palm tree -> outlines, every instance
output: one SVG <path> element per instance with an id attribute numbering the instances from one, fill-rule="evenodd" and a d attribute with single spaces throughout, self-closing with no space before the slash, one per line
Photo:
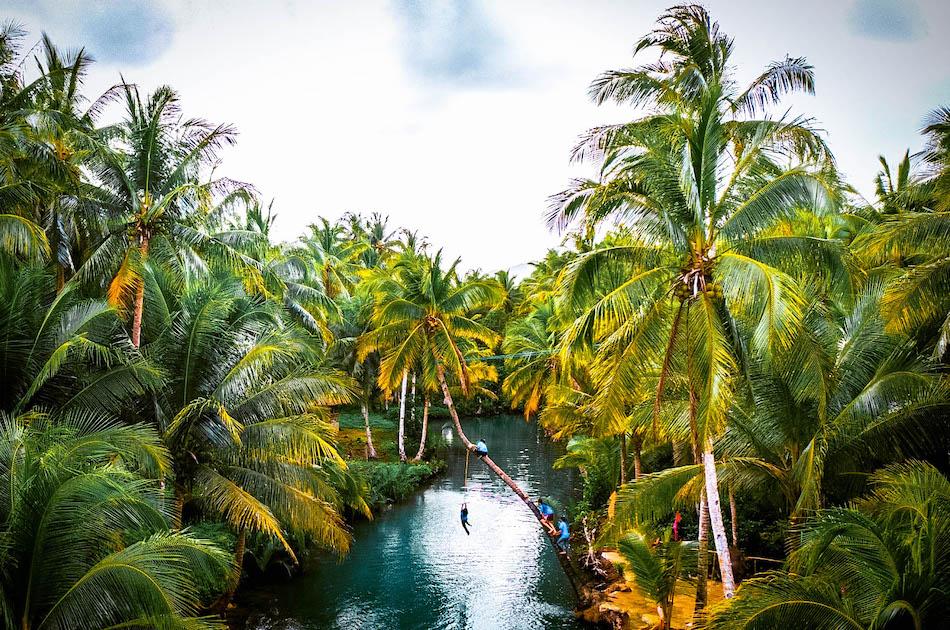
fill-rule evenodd
<path id="1" fill-rule="evenodd" d="M 255 271 L 256 265 L 204 230 L 204 220 L 213 194 L 231 192 L 242 186 L 224 177 L 201 182 L 204 168 L 214 162 L 221 147 L 234 143 L 235 131 L 227 125 L 214 125 L 200 119 L 183 120 L 180 114 L 177 94 L 167 86 L 160 87 L 143 103 L 136 86 L 123 83 L 122 88 L 126 108 L 125 119 L 119 124 L 102 132 L 105 138 L 115 137 L 119 148 L 101 147 L 95 158 L 95 175 L 103 183 L 96 200 L 108 210 L 111 224 L 106 234 L 77 274 L 82 282 L 100 281 L 104 277 L 112 278 L 107 293 L 112 304 L 125 309 L 131 301 L 132 319 L 130 337 L 135 348 L 140 346 L 149 260 L 169 269 L 205 270 L 206 265 L 201 256 L 212 253 L 234 270 Z"/>
<path id="2" fill-rule="evenodd" d="M 54 420 L 42 414 L 14 417 L 0 412 L 0 616 L 0 626 L 34 630 L 47 628 L 166 627 L 212 628 L 219 624 L 196 616 L 199 604 L 198 584 L 218 579 L 228 570 L 228 555 L 208 542 L 169 528 L 170 518 L 157 478 L 170 472 L 170 460 L 153 429 L 140 425 L 119 425 L 97 414 L 61 414 Z"/>
<path id="3" fill-rule="evenodd" d="M 47 270 L 36 266 L 20 265 L 0 255 L 0 379 L 4 384 L 0 396 L 0 409 L 16 415 L 38 408 L 96 412 L 124 417 L 126 405 L 130 398 L 143 395 L 160 385 L 160 374 L 147 358 L 135 354 L 114 311 L 104 300 L 83 298 L 75 285 L 70 285 L 56 295 L 54 281 Z"/>
<path id="4" fill-rule="evenodd" d="M 377 459 L 377 452 L 373 444 L 372 429 L 370 423 L 370 405 L 374 395 L 379 367 L 379 355 L 375 351 L 360 359 L 357 346 L 360 337 L 370 330 L 370 323 L 372 312 L 372 298 L 358 293 L 343 302 L 342 316 L 334 328 L 334 342 L 331 348 L 331 356 L 333 364 L 340 367 L 357 382 L 357 393 L 363 418 L 367 444 L 366 449 L 366 459 Z"/>
<path id="5" fill-rule="evenodd" d="M 156 407 L 161 433 L 174 458 L 177 501 L 228 523 L 238 535 L 236 562 L 240 566 L 247 532 L 259 532 L 278 542 L 292 560 L 297 561 L 288 534 L 303 535 L 315 543 L 340 552 L 347 550 L 350 536 L 339 511 L 348 506 L 369 515 L 363 498 L 346 496 L 335 481 L 346 477 L 346 466 L 333 445 L 328 406 L 350 401 L 352 386 L 347 376 L 323 366 L 318 351 L 323 345 L 292 323 L 282 322 L 272 303 L 245 295 L 233 278 L 221 281 L 188 284 L 178 302 L 172 294 L 165 295 L 174 316 L 164 335 L 155 340 L 155 353 L 168 377 Z"/>
<path id="6" fill-rule="evenodd" d="M 661 17 L 657 28 L 637 43 L 636 52 L 658 47 L 660 60 L 636 68 L 607 72 L 592 83 L 591 94 L 596 102 L 613 101 L 652 108 L 652 113 L 630 123 L 592 130 L 578 147 L 575 157 L 603 156 L 600 181 L 582 180 L 553 199 L 550 224 L 565 227 L 580 217 L 592 226 L 612 216 L 628 229 L 632 244 L 596 249 L 581 255 L 569 266 L 563 282 L 566 308 L 579 314 L 565 334 L 564 352 L 603 343 L 601 372 L 610 371 L 622 355 L 645 370 L 658 369 L 654 402 L 657 417 L 662 412 L 665 392 L 673 380 L 683 379 L 687 386 L 694 457 L 706 470 L 705 495 L 727 598 L 735 591 L 721 510 L 713 446 L 732 402 L 739 362 L 746 353 L 765 353 L 788 345 L 801 324 L 803 299 L 800 288 L 784 269 L 833 245 L 823 240 L 783 236 L 768 232 L 777 222 L 807 207 L 819 212 L 827 208 L 829 153 L 806 119 L 753 118 L 792 90 L 813 90 L 812 68 L 801 58 L 772 63 L 747 89 L 740 91 L 731 77 L 732 42 L 701 6 L 676 6 Z"/>
<path id="7" fill-rule="evenodd" d="M 332 299 L 345 294 L 354 286 L 359 257 L 367 248 L 368 244 L 346 239 L 344 225 L 334 224 L 320 216 L 319 223 L 309 225 L 310 234 L 300 240 L 300 246 L 293 253 L 307 261 L 309 265 L 309 272 L 322 287 L 323 293 Z"/>
<path id="8" fill-rule="evenodd" d="M 943 107 L 931 113 L 924 131 L 927 138 L 927 148 L 923 154 L 924 171 L 898 194 L 888 198 L 891 204 L 900 208 L 900 212 L 887 215 L 879 225 L 872 225 L 856 239 L 854 246 L 870 266 L 896 270 L 896 278 L 889 288 L 882 305 L 891 330 L 916 336 L 932 347 L 935 358 L 943 360 L 950 345 L 950 246 L 950 174 L 950 108 Z"/>
<path id="9" fill-rule="evenodd" d="M 713 611 L 705 627 L 712 629 L 773 628 L 792 623 L 802 627 L 873 629 L 939 627 L 945 620 L 950 600 L 950 482 L 931 465 L 913 461 L 883 469 L 872 476 L 873 493 L 851 507 L 822 510 L 799 528 L 805 543 L 790 557 L 788 571 L 771 572 L 745 582 L 731 602 Z"/>
<path id="10" fill-rule="evenodd" d="M 747 362 L 744 386 L 736 405 L 730 410 L 728 427 L 717 441 L 718 469 L 725 482 L 738 491 L 753 490 L 769 483 L 784 500 L 791 526 L 828 503 L 828 487 L 849 487 L 847 480 L 876 462 L 898 460 L 909 455 L 936 456 L 943 446 L 939 440 L 922 440 L 923 435 L 940 435 L 947 429 L 943 411 L 948 407 L 946 384 L 933 366 L 918 357 L 903 337 L 886 333 L 879 305 L 883 288 L 879 282 L 866 288 L 846 314 L 831 315 L 844 307 L 831 308 L 832 314 L 817 306 L 809 310 L 805 328 L 811 332 L 799 336 L 791 348 L 773 358 L 771 364 L 758 360 Z M 615 510 L 621 524 L 658 519 L 693 500 L 702 484 L 702 465 L 670 467 L 620 491 Z M 789 542 L 791 548 L 799 546 L 794 536 Z"/>
<path id="11" fill-rule="evenodd" d="M 696 544 L 691 542 L 668 540 L 656 543 L 643 534 L 634 532 L 623 537 L 618 543 L 618 550 L 626 562 L 636 587 L 657 603 L 661 630 L 670 630 L 672 621 L 672 613 L 677 583 L 688 576 L 689 568 L 695 565 Z"/>

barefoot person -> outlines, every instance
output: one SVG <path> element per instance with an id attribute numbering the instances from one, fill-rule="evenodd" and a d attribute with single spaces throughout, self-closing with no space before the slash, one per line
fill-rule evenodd
<path id="1" fill-rule="evenodd" d="M 554 509 L 546 502 L 544 498 L 538 498 L 538 508 L 541 515 L 541 523 L 547 530 L 550 535 L 554 535 L 557 531 L 553 523 L 554 513 Z"/>

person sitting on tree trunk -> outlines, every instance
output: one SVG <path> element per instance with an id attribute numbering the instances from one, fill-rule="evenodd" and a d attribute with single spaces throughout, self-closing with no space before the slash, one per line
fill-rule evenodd
<path id="1" fill-rule="evenodd" d="M 569 551 L 569 545 L 570 533 L 568 524 L 564 517 L 561 517 L 559 521 L 558 528 L 560 531 L 560 535 L 556 543 L 559 548 L 566 553 Z"/>
<path id="2" fill-rule="evenodd" d="M 547 530 L 550 535 L 554 535 L 557 531 L 553 524 L 554 510 L 543 498 L 538 498 L 538 506 L 541 517 L 541 523 Z"/>
<path id="3" fill-rule="evenodd" d="M 475 449 L 477 456 L 482 457 L 488 454 L 488 450 L 487 445 L 483 439 L 479 439 L 476 444 Z"/>
<path id="4" fill-rule="evenodd" d="M 463 503 L 461 507 L 460 517 L 462 526 L 468 536 L 470 534 L 468 527 L 470 524 L 468 520 L 468 512 L 467 503 Z"/>

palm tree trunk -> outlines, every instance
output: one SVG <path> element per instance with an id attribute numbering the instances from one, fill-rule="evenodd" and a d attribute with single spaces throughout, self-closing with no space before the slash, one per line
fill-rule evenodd
<path id="1" fill-rule="evenodd" d="M 642 473 L 642 463 L 641 459 L 642 453 L 642 442 L 641 437 L 637 436 L 633 438 L 634 442 L 634 479 L 639 480 Z"/>
<path id="2" fill-rule="evenodd" d="M 418 451 L 415 457 L 415 461 L 419 461 L 423 458 L 427 437 L 427 431 L 430 401 L 427 393 L 424 397 L 424 404 L 422 420 L 422 425 L 420 443 Z"/>
<path id="3" fill-rule="evenodd" d="M 141 330 L 144 307 L 145 279 L 143 273 L 137 284 L 134 302 L 133 318 L 131 332 L 131 340 L 134 347 L 136 348 L 140 347 L 141 335 Z M 148 253 L 149 245 L 149 238 L 143 237 L 141 241 L 140 248 L 141 263 L 144 271 L 144 263 Z"/>
<path id="4" fill-rule="evenodd" d="M 444 396 L 444 401 L 448 409 L 459 438 L 470 452 L 475 452 L 475 445 L 468 439 L 463 430 L 446 379 L 444 370 L 440 362 L 436 359 L 435 366 L 438 380 Z M 542 517 L 537 506 L 528 496 L 487 454 L 478 458 L 506 484 L 510 487 L 531 511 L 543 529 Z M 555 552 L 561 566 L 578 598 L 583 599 L 581 578 L 574 569 L 566 552 L 558 548 L 553 537 L 546 535 Z"/>
<path id="5" fill-rule="evenodd" d="M 408 372 L 405 370 L 402 376 L 400 400 L 400 406 L 398 432 L 398 452 L 400 461 L 405 462 L 406 456 L 404 443 L 405 425 L 406 396 Z"/>
<path id="6" fill-rule="evenodd" d="M 626 432 L 623 432 L 620 437 L 620 474 L 619 483 L 622 487 L 626 482 L 627 452 Z"/>
<path id="7" fill-rule="evenodd" d="M 416 374 L 413 372 L 411 382 L 410 407 L 410 420 L 413 427 L 416 418 L 415 413 L 416 387 Z"/>
<path id="8" fill-rule="evenodd" d="M 376 459 L 378 456 L 373 444 L 372 434 L 369 417 L 369 413 L 367 401 L 363 400 L 361 403 L 361 409 L 364 420 L 367 444 L 366 451 L 366 455 L 367 459 Z"/>
<path id="9" fill-rule="evenodd" d="M 710 522 L 719 562 L 722 579 L 724 597 L 728 599 L 734 595 L 735 587 L 728 541 L 723 522 L 713 448 L 712 440 L 708 438 L 703 456 L 706 495 L 709 508 Z"/>
<path id="10" fill-rule="evenodd" d="M 234 556 L 234 573 L 231 578 L 227 593 L 225 595 L 225 604 L 230 603 L 239 585 L 242 574 L 243 560 L 246 547 L 246 529 L 242 527 L 239 532 L 236 542 Z"/>
<path id="11" fill-rule="evenodd" d="M 734 548 L 738 548 L 738 534 L 737 513 L 737 509 L 735 497 L 733 490 L 732 484 L 729 484 L 728 490 L 730 507 L 732 545 Z"/>
<path id="12" fill-rule="evenodd" d="M 702 619 L 708 599 L 707 581 L 708 577 L 708 546 L 709 512 L 704 489 L 701 493 L 700 504 L 698 510 L 699 521 L 698 532 L 697 559 L 697 578 L 695 603 L 693 613 L 694 625 Z"/>

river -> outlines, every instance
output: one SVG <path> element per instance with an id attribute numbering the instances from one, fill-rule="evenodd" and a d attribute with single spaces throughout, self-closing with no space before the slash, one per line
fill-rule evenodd
<path id="1" fill-rule="evenodd" d="M 240 595 L 241 606 L 253 610 L 246 622 L 247 630 L 279 630 L 375 628 L 425 629 L 434 628 L 512 629 L 581 628 L 572 616 L 573 592 L 536 520 L 514 493 L 472 457 L 465 482 L 466 455 L 455 438 L 454 446 L 441 454 L 448 463 L 447 473 L 411 499 L 379 515 L 374 521 L 356 524 L 351 552 L 341 561 L 324 557 L 308 565 L 306 572 L 285 583 L 257 586 Z M 553 471 L 551 465 L 562 449 L 537 436 L 536 426 L 516 416 L 464 421 L 464 429 L 471 439 L 485 438 L 493 459 L 514 478 L 530 496 L 548 495 L 568 503 L 577 490 L 574 471 Z M 458 522 L 461 502 L 468 502 L 472 534 L 467 536 Z"/>

